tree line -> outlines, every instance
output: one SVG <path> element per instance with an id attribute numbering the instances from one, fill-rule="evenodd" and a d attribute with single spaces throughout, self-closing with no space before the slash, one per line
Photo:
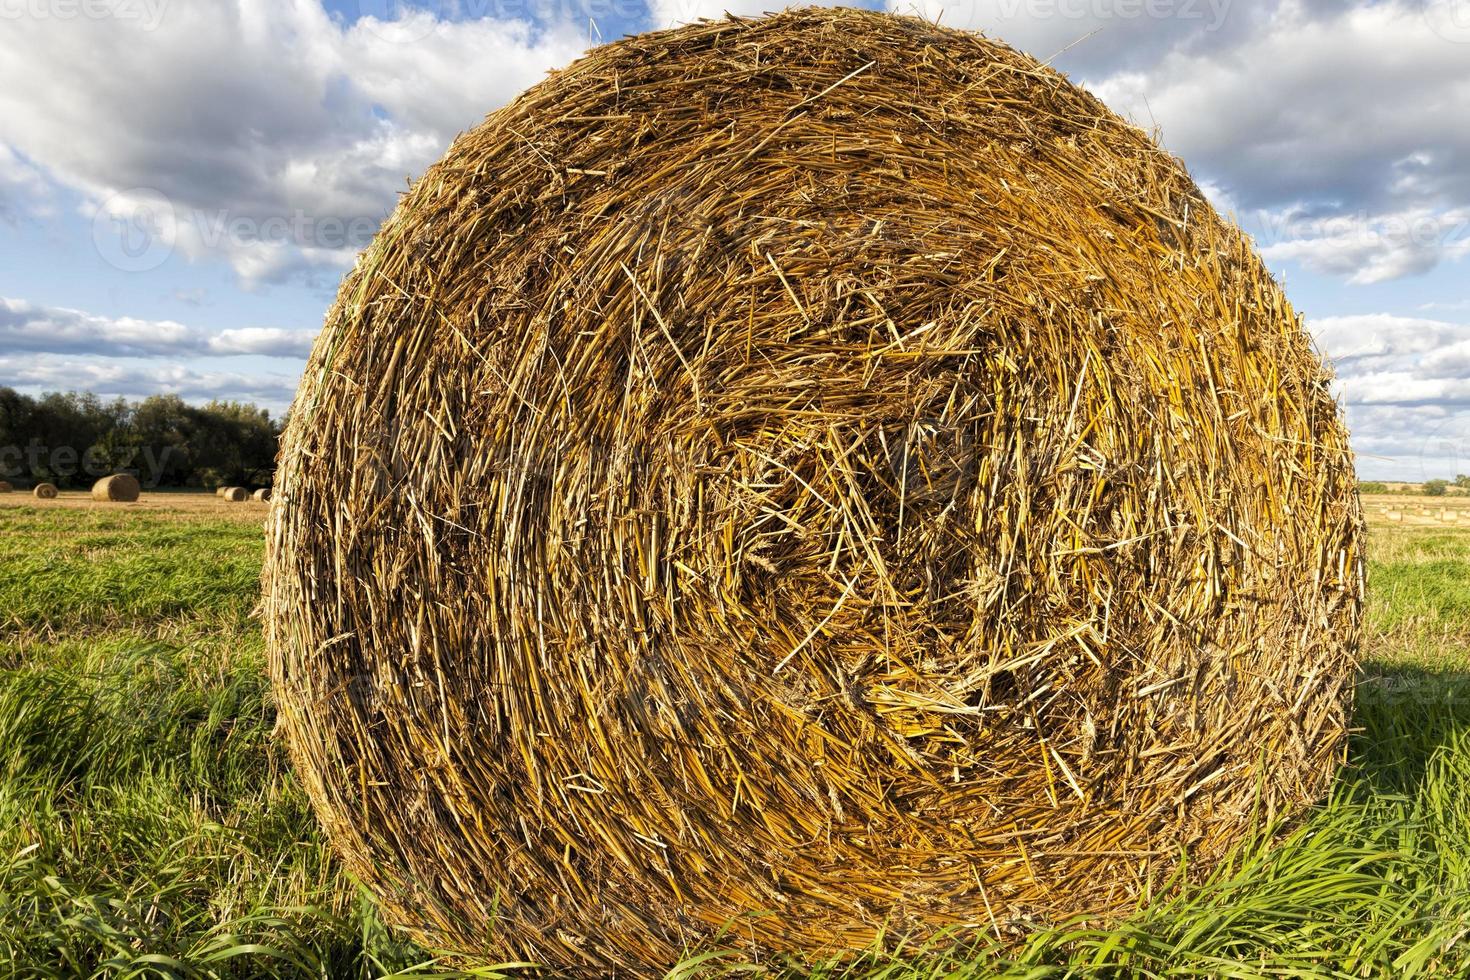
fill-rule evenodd
<path id="1" fill-rule="evenodd" d="M 131 472 L 149 487 L 269 486 L 272 480 L 281 425 L 268 411 L 249 403 L 213 401 L 201 406 L 190 405 L 175 395 L 156 395 L 132 402 L 122 398 L 104 400 L 91 393 L 48 393 L 37 399 L 0 386 L 0 480 L 23 483 L 48 482 L 64 487 L 87 487 L 98 478 L 114 473 Z"/>

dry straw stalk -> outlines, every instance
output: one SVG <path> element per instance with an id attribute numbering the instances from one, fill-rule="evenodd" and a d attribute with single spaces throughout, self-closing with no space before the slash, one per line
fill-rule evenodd
<path id="1" fill-rule="evenodd" d="M 315 350 L 285 436 L 270 527 L 265 621 L 284 728 L 302 778 L 337 850 L 401 922 L 470 953 L 534 959 L 586 974 L 656 973 L 711 936 L 766 952 L 824 953 L 961 924 L 1003 934 L 1018 922 L 1120 913 L 1173 870 L 1182 848 L 1199 875 L 1263 818 L 1296 812 L 1323 795 L 1343 756 L 1362 591 L 1361 523 L 1348 444 L 1323 368 L 1294 312 L 1241 233 L 1214 213 L 1178 162 L 1051 69 L 986 38 L 883 13 L 822 10 L 697 25 L 606 45 L 494 113 L 416 183 L 342 287 Z"/>

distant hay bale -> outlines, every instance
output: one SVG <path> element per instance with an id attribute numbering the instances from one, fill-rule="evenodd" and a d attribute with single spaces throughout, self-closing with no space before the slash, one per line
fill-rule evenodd
<path id="1" fill-rule="evenodd" d="M 39 499 L 55 499 L 58 495 L 58 491 L 57 487 L 49 483 L 39 483 L 33 489 L 33 495 Z"/>
<path id="2" fill-rule="evenodd" d="M 343 284 L 314 351 L 283 440 L 264 583 L 270 669 L 296 768 L 336 849 L 394 919 L 439 944 L 488 958 L 528 958 L 583 975 L 660 973 L 704 940 L 762 953 L 828 954 L 890 936 L 1124 913 L 1188 859 L 1189 878 L 1206 874 L 1266 817 L 1290 816 L 1324 795 L 1344 755 L 1362 603 L 1362 521 L 1348 440 L 1323 367 L 1296 314 L 1243 235 L 1214 211 L 1179 163 L 1059 74 L 994 41 L 912 19 L 843 9 L 694 25 L 606 45 L 494 113 L 417 182 Z"/>
<path id="3" fill-rule="evenodd" d="M 249 493 L 245 488 L 239 487 L 230 487 L 225 489 L 222 495 L 223 499 L 229 502 L 243 502 L 249 498 Z"/>
<path id="4" fill-rule="evenodd" d="M 97 480 L 92 489 L 91 494 L 93 501 L 108 502 L 133 502 L 139 499 L 141 488 L 139 482 L 134 476 L 127 474 L 116 474 Z"/>
<path id="5" fill-rule="evenodd" d="M 0 480 L 0 493 L 8 493 L 13 492 L 13 486 L 8 482 Z"/>
<path id="6" fill-rule="evenodd" d="M 217 487 L 216 492 L 217 497 L 224 497 L 230 488 L 226 486 Z"/>
<path id="7" fill-rule="evenodd" d="M 271 496 L 271 492 L 268 488 L 256 489 L 252 495 L 252 499 L 259 502 L 268 502 Z"/>

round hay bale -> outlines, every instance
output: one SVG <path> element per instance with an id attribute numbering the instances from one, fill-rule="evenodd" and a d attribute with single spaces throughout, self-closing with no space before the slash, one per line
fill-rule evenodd
<path id="1" fill-rule="evenodd" d="M 216 497 L 224 497 L 230 488 L 225 486 L 221 486 L 216 488 Z"/>
<path id="2" fill-rule="evenodd" d="M 93 501 L 108 502 L 134 502 L 138 500 L 141 492 L 139 481 L 131 474 L 116 474 L 98 480 L 93 487 L 91 493 Z"/>
<path id="3" fill-rule="evenodd" d="M 265 487 L 254 491 L 252 495 L 252 499 L 259 502 L 268 502 L 271 497 L 271 491 Z"/>
<path id="4" fill-rule="evenodd" d="M 729 926 L 754 951 L 819 954 L 958 925 L 1121 913 L 1175 870 L 1182 850 L 1199 876 L 1269 815 L 1292 814 L 1323 795 L 1343 757 L 1364 579 L 1353 462 L 1325 370 L 1294 312 L 1242 233 L 1217 215 L 1178 162 L 1065 78 L 993 40 L 867 11 L 812 10 L 693 26 L 604 46 L 491 115 L 417 182 L 345 281 L 316 346 L 285 435 L 277 483 L 293 502 L 270 517 L 265 609 L 272 675 L 296 767 L 337 850 L 394 917 L 440 945 L 589 972 L 659 972 Z"/>
<path id="5" fill-rule="evenodd" d="M 240 487 L 230 487 L 225 489 L 221 495 L 223 499 L 229 502 L 242 502 L 249 499 L 249 493 L 247 489 Z"/>
<path id="6" fill-rule="evenodd" d="M 58 491 L 57 487 L 49 483 L 39 483 L 33 489 L 33 495 L 39 499 L 55 499 L 58 495 Z"/>
<path id="7" fill-rule="evenodd" d="M 13 485 L 6 481 L 0 480 L 0 493 L 8 493 L 13 492 Z"/>

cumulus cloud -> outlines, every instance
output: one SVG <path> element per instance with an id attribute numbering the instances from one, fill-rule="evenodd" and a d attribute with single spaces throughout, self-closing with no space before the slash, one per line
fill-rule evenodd
<path id="1" fill-rule="evenodd" d="M 1184 38 L 1151 64 L 1094 78 L 1091 87 L 1112 107 L 1142 125 L 1159 127 L 1163 140 L 1268 235 L 1263 248 L 1267 259 L 1298 261 L 1311 270 L 1362 285 L 1423 273 L 1470 250 L 1470 127 L 1446 125 L 1446 120 L 1470 118 L 1470 85 L 1466 85 L 1467 45 L 1447 36 L 1416 0 L 1331 4 L 1284 0 L 1256 10 L 1249 33 L 1224 45 Z"/>
<path id="2" fill-rule="evenodd" d="M 1154 66 L 1097 80 L 1092 87 L 1109 105 L 1142 123 L 1157 122 L 1170 149 L 1201 165 L 1246 208 L 1277 207 L 1312 200 L 1332 200 L 1347 208 L 1382 209 L 1450 202 L 1470 204 L 1470 129 L 1445 123 L 1470 115 L 1470 86 L 1466 85 L 1467 48 L 1433 31 L 1418 5 L 1404 1 L 1360 3 L 1319 7 L 1299 2 L 1282 2 L 1241 42 L 1224 51 L 1172 50 Z"/>
<path id="3" fill-rule="evenodd" d="M 1360 285 L 1421 274 L 1470 251 L 1470 128 L 1446 123 L 1470 117 L 1470 85 L 1465 84 L 1470 25 L 1441 16 L 1464 0 L 1068 0 L 887 0 L 889 8 L 988 33 L 1072 73 L 1124 116 L 1160 134 L 1167 147 L 1187 160 L 1212 199 L 1263 232 L 1265 256 Z"/>
<path id="4" fill-rule="evenodd" d="M 0 385 L 31 392 L 63 390 L 91 391 L 105 397 L 144 397 L 161 393 L 176 394 L 189 401 L 222 400 L 252 401 L 278 412 L 290 403 L 299 381 L 299 370 L 267 373 L 213 370 L 183 363 L 150 361 L 43 353 L 17 356 L 0 355 Z"/>
<path id="5" fill-rule="evenodd" d="M 1342 277 L 1351 284 L 1370 284 L 1428 272 L 1442 261 L 1456 261 L 1470 253 L 1470 207 L 1437 211 L 1422 207 L 1389 214 L 1313 216 L 1308 210 L 1294 208 L 1279 212 L 1260 212 L 1250 217 L 1261 254 L 1268 260 L 1295 260 L 1313 271 Z"/>
<path id="6" fill-rule="evenodd" d="M 127 357 L 159 357 L 255 355 L 275 357 L 304 358 L 310 351 L 315 331 L 274 328 L 240 328 L 211 333 L 170 320 L 148 320 L 126 317 L 111 318 L 73 309 L 37 305 L 22 300 L 0 297 L 0 350 Z"/>
<path id="7" fill-rule="evenodd" d="M 1307 324 L 1320 350 L 1334 363 L 1337 373 L 1336 390 L 1344 407 L 1359 458 L 1360 473 L 1367 477 L 1416 480 L 1470 473 L 1470 324 L 1434 319 L 1377 313 L 1316 319 Z"/>
<path id="8" fill-rule="evenodd" d="M 303 269 L 340 270 L 392 206 L 399 191 L 441 153 L 456 134 L 586 46 L 581 30 L 568 24 L 539 27 L 529 19 L 449 21 L 421 11 L 394 22 L 367 16 L 348 25 L 326 13 L 319 0 L 224 0 L 210 3 L 167 3 L 152 17 L 8 17 L 0 37 L 0 146 L 12 157 L 18 152 L 56 181 L 82 192 L 100 217 L 101 235 L 136 232 L 138 200 L 165 201 L 169 208 L 148 231 L 167 235 L 169 248 L 193 257 L 219 253 L 248 281 L 281 279 Z M 57 65 L 69 66 L 62 85 Z"/>
<path id="9" fill-rule="evenodd" d="M 1152 65 L 1165 54 L 1178 48 L 1200 53 L 1240 41 L 1262 15 L 1261 10 L 1275 7 L 1276 0 L 1250 5 L 1227 0 L 886 0 L 887 8 L 897 13 L 914 14 L 947 26 L 980 31 L 1070 73 L 1086 78 L 1103 77 L 1126 68 Z"/>

